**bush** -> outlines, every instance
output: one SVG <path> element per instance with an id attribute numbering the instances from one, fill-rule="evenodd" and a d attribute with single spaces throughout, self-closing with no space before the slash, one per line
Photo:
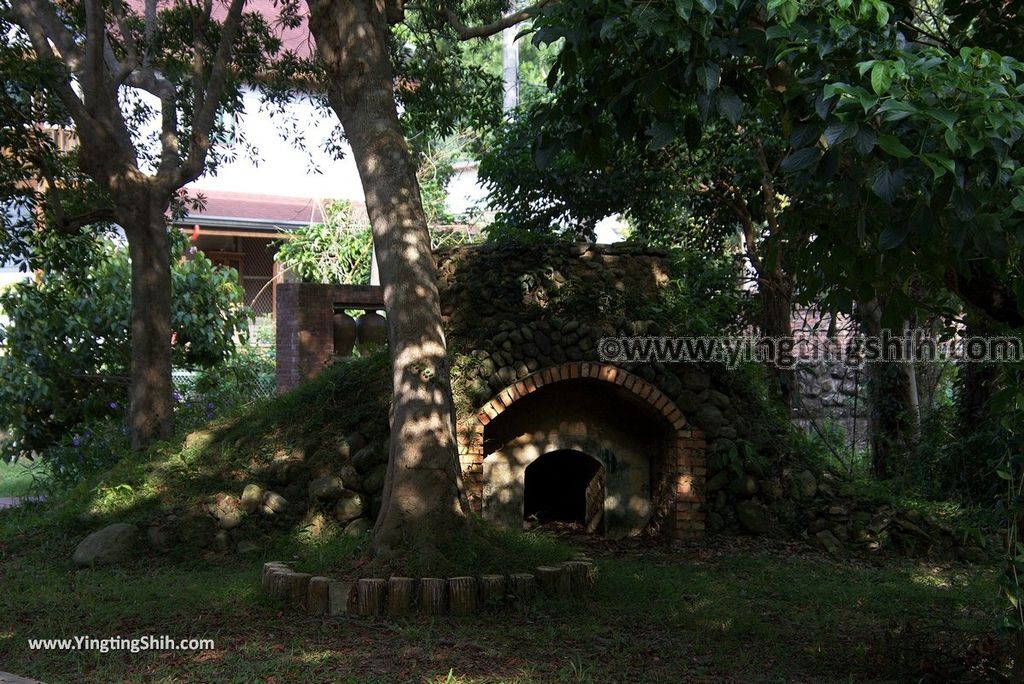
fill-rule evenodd
<path id="1" fill-rule="evenodd" d="M 354 220 L 349 202 L 333 202 L 325 208 L 325 222 L 301 227 L 292 232 L 292 237 L 281 244 L 275 258 L 284 268 L 292 271 L 305 281 L 329 283 L 368 283 L 370 279 L 372 256 L 372 236 L 368 225 L 358 223 Z"/>
<path id="2" fill-rule="evenodd" d="M 246 345 L 238 346 L 234 355 L 218 366 L 201 371 L 190 380 L 176 385 L 175 404 L 176 425 L 183 430 L 195 429 L 218 416 L 229 415 L 259 399 L 273 393 L 275 378 L 275 367 L 273 358 L 262 349 Z"/>
<path id="3" fill-rule="evenodd" d="M 82 479 L 93 476 L 110 468 L 131 452 L 127 426 L 123 413 L 117 415 L 112 408 L 112 415 L 96 418 L 73 427 L 66 435 L 47 449 L 45 456 L 48 474 L 47 484 L 54 492 L 70 487 Z"/>
<path id="4" fill-rule="evenodd" d="M 21 455 L 47 455 L 52 447 L 69 444 L 74 431 L 111 416 L 115 404 L 118 415 L 127 401 L 127 379 L 129 368 L 130 269 L 126 250 L 108 240 L 92 240 L 88 256 L 63 270 L 44 271 L 37 279 L 18 283 L 0 294 L 0 306 L 9 320 L 0 324 L 0 342 L 5 346 L 0 362 L 0 429 L 9 433 L 0 445 L 0 456 L 10 461 Z M 172 324 L 176 337 L 171 353 L 176 366 L 211 368 L 234 356 L 236 340 L 245 340 L 251 313 L 243 304 L 236 271 L 217 267 L 200 252 L 184 259 L 189 242 L 178 231 L 172 234 Z"/>

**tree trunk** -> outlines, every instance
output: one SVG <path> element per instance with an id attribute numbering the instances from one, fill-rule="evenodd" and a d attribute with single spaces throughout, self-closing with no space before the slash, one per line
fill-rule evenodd
<path id="1" fill-rule="evenodd" d="M 171 278 L 169 244 L 165 214 L 168 202 L 156 192 L 139 191 L 126 194 L 118 209 L 118 220 L 127 237 L 131 266 L 131 290 L 129 420 L 132 447 L 138 449 L 157 439 L 168 437 L 173 431 L 171 364 Z"/>
<path id="2" fill-rule="evenodd" d="M 386 308 L 393 375 L 392 422 L 390 452 L 381 510 L 373 532 L 373 552 L 379 557 L 392 555 L 401 549 L 434 550 L 464 527 L 466 509 L 455 444 L 453 406 L 434 262 L 413 161 L 400 127 L 393 89 L 393 75 L 388 48 L 389 33 L 382 5 L 369 0 L 310 0 L 310 27 L 329 78 L 328 99 L 340 119 L 353 152 L 363 186 Z"/>
<path id="3" fill-rule="evenodd" d="M 907 447 L 914 432 L 913 413 L 910 396 L 909 376 L 902 363 L 878 361 L 867 364 L 867 389 L 869 412 L 869 432 L 872 457 L 872 468 L 874 476 L 879 479 L 890 478 L 897 474 L 896 457 Z M 878 299 L 867 302 L 859 302 L 857 307 L 860 321 L 869 336 L 877 338 L 882 334 L 882 304 Z"/>
<path id="4" fill-rule="evenodd" d="M 792 338 L 792 279 L 779 270 L 759 277 L 758 282 L 758 294 L 761 304 L 761 318 L 760 325 L 762 336 L 769 338 Z M 792 410 L 795 387 L 795 371 L 773 365 L 769 372 L 773 387 L 781 405 L 786 409 L 788 415 Z"/>

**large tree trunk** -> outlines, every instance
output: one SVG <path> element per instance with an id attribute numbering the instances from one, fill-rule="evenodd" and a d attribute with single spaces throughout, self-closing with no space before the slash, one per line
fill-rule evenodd
<path id="1" fill-rule="evenodd" d="M 131 293 L 129 415 L 132 447 L 138 449 L 157 439 L 169 436 L 173 430 L 171 363 L 171 279 L 169 245 L 165 212 L 167 208 L 167 193 L 140 191 L 125 193 L 118 206 L 118 219 L 126 234 L 131 262 Z"/>
<path id="2" fill-rule="evenodd" d="M 890 478 L 897 474 L 897 458 L 910 444 L 915 433 L 914 411 L 908 374 L 903 363 L 876 361 L 868 364 L 867 371 L 868 382 L 869 430 L 873 473 L 877 479 Z M 882 332 L 882 304 L 878 299 L 858 304 L 858 315 L 867 335 L 878 338 Z"/>
<path id="3" fill-rule="evenodd" d="M 373 550 L 378 557 L 391 555 L 401 549 L 434 550 L 464 525 L 466 505 L 460 479 L 454 433 L 454 415 L 435 268 L 413 160 L 400 127 L 393 89 L 393 75 L 388 48 L 389 33 L 383 6 L 370 0 L 308 0 L 311 12 L 310 27 L 329 77 L 329 98 L 350 142 L 364 190 L 387 313 L 390 351 L 393 367 L 392 423 L 390 453 L 381 509 L 373 534 Z"/>
<path id="4" fill-rule="evenodd" d="M 767 338 L 788 339 L 793 337 L 792 320 L 792 296 L 793 288 L 792 279 L 781 271 L 775 271 L 758 277 L 758 297 L 760 301 L 761 315 L 760 327 L 762 335 Z M 774 365 L 769 371 L 773 389 L 780 403 L 789 415 L 792 411 L 795 391 L 795 371 Z"/>

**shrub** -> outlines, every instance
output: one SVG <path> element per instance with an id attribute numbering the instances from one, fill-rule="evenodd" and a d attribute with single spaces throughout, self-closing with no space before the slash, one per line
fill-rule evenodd
<path id="1" fill-rule="evenodd" d="M 88 257 L 63 270 L 44 271 L 37 279 L 18 283 L 0 294 L 0 306 L 9 320 L 0 324 L 0 342 L 5 346 L 0 362 L 0 429 L 9 433 L 0 446 L 0 456 L 9 461 L 21 455 L 41 454 L 47 456 L 51 447 L 68 444 L 74 430 L 111 416 L 111 405 L 122 407 L 127 403 L 127 377 L 129 370 L 130 269 L 126 250 L 108 240 L 93 240 Z M 242 303 L 242 292 L 234 270 L 217 267 L 199 252 L 186 259 L 187 239 L 176 231 L 172 235 L 172 324 L 176 339 L 171 350 L 175 365 L 212 368 L 233 356 L 237 340 L 245 340 L 251 313 Z"/>

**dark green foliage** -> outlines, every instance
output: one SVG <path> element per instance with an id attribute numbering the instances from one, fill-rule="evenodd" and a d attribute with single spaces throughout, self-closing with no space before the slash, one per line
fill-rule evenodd
<path id="1" fill-rule="evenodd" d="M 914 308 L 909 285 L 916 280 L 940 289 L 950 286 L 966 303 L 1010 324 L 1024 320 L 1017 302 L 1020 277 L 1018 230 L 1024 174 L 1019 173 L 1019 130 L 1024 114 L 1020 99 L 1024 70 L 1016 60 L 979 49 L 949 50 L 924 43 L 905 43 L 902 25 L 917 18 L 883 3 L 720 2 L 651 5 L 627 0 L 598 3 L 559 3 L 544 10 L 535 39 L 542 44 L 565 39 L 550 81 L 558 86 L 547 116 L 558 135 L 540 139 L 538 155 L 551 156 L 566 148 L 599 166 L 604 149 L 591 141 L 616 137 L 660 150 L 678 140 L 699 148 L 706 131 L 721 123 L 771 126 L 786 142 L 779 157 L 767 159 L 786 179 L 785 193 L 800 198 L 793 228 L 816 237 L 799 251 L 799 281 L 805 293 L 837 311 L 852 311 L 853 302 L 877 292 L 890 293 L 885 315 L 898 322 Z"/>
<path id="2" fill-rule="evenodd" d="M 495 132 L 486 145 L 479 169 L 480 178 L 488 189 L 490 208 L 496 211 L 495 222 L 488 227 L 488 233 L 498 236 L 515 231 L 546 233 L 554 230 L 572 237 L 593 237 L 596 224 L 610 215 L 621 214 L 643 236 L 659 235 L 669 229 L 678 232 L 690 217 L 683 202 L 682 188 L 691 181 L 674 166 L 677 157 L 667 152 L 653 152 L 633 142 L 613 138 L 592 140 L 592 145 L 603 149 L 606 158 L 601 166 L 589 164 L 566 148 L 547 148 L 537 152 L 538 138 L 558 138 L 563 131 L 560 123 L 552 123 L 544 117 L 549 103 L 541 101 L 520 110 L 516 116 Z"/>
<path id="3" fill-rule="evenodd" d="M 0 358 L 0 425 L 8 435 L 1 448 L 7 460 L 25 454 L 44 454 L 51 445 L 70 442 L 72 430 L 110 415 L 120 415 L 127 402 L 126 388 L 129 360 L 128 332 L 130 303 L 129 268 L 126 252 L 106 240 L 81 237 L 88 259 L 67 270 L 44 271 L 37 280 L 27 280 L 0 293 L 0 307 L 9 320 L 0 329 L 4 350 Z M 188 242 L 179 234 L 172 242 L 173 327 L 176 336 L 172 347 L 176 365 L 191 367 L 212 367 L 233 355 L 237 339 L 245 340 L 250 313 L 243 305 L 235 271 L 216 267 L 201 252 L 182 260 Z"/>

